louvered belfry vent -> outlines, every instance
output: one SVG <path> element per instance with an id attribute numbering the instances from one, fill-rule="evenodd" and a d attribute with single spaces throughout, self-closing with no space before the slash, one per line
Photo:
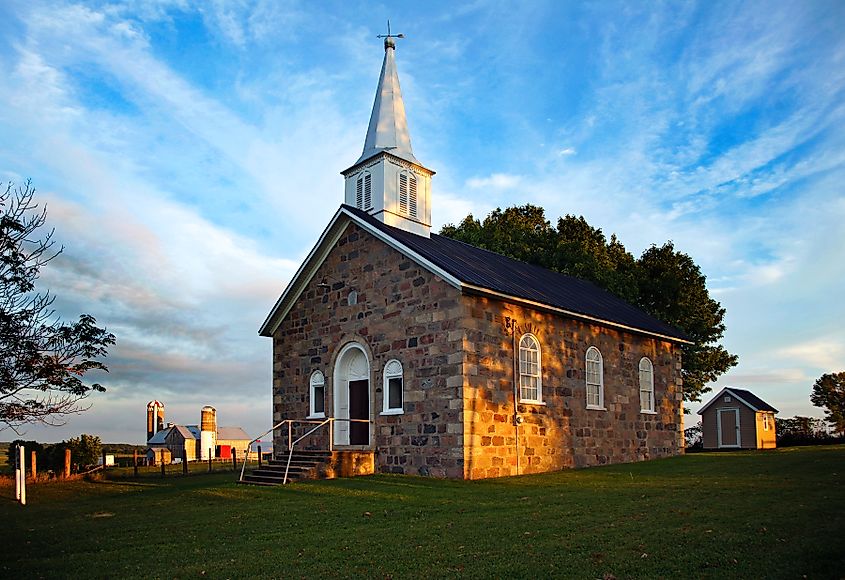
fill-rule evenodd
<path id="1" fill-rule="evenodd" d="M 413 175 L 409 177 L 409 216 L 416 218 L 417 216 L 417 180 Z"/>
<path id="2" fill-rule="evenodd" d="M 399 210 L 401 215 L 407 215 L 408 211 L 408 177 L 406 173 L 401 173 L 399 176 Z"/>
<path id="3" fill-rule="evenodd" d="M 368 172 L 359 175 L 356 180 L 356 195 L 355 204 L 357 208 L 367 210 L 372 208 L 372 175 Z"/>
<path id="4" fill-rule="evenodd" d="M 370 172 L 364 175 L 364 197 L 363 202 L 364 204 L 363 209 L 370 209 L 372 206 L 372 197 L 371 176 Z"/>
<path id="5" fill-rule="evenodd" d="M 363 181 L 362 177 L 358 177 L 356 187 L 356 207 L 363 210 Z"/>

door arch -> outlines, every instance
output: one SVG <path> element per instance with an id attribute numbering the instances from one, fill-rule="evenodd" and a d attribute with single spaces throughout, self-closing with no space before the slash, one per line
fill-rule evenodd
<path id="1" fill-rule="evenodd" d="M 333 379 L 334 418 L 341 419 L 334 424 L 334 444 L 339 445 L 370 445 L 370 423 L 350 422 L 348 419 L 371 420 L 370 403 L 370 365 L 366 352 L 362 346 L 352 341 L 342 348 L 336 360 Z"/>

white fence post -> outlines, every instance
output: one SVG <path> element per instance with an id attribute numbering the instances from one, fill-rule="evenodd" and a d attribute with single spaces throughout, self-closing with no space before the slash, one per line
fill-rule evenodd
<path id="1" fill-rule="evenodd" d="M 21 444 L 18 449 L 19 457 L 19 480 L 20 484 L 19 499 L 21 505 L 26 505 L 26 479 L 25 456 L 25 447 Z"/>
<path id="2" fill-rule="evenodd" d="M 14 449 L 13 453 L 15 468 L 15 500 L 19 502 L 21 493 L 20 482 L 21 478 L 20 476 L 21 472 L 20 459 L 19 451 L 15 450 Z"/>

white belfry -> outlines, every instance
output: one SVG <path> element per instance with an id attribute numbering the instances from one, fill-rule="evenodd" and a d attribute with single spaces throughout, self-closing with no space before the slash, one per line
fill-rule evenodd
<path id="1" fill-rule="evenodd" d="M 431 177 L 435 172 L 422 166 L 413 154 L 395 60 L 395 37 L 388 35 L 384 41 L 385 55 L 362 155 L 354 165 L 341 173 L 345 178 L 345 203 L 366 211 L 384 223 L 429 238 L 431 219 Z"/>

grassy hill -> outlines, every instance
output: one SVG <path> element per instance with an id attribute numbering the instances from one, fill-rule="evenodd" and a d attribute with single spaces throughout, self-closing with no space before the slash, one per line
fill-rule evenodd
<path id="1" fill-rule="evenodd" d="M 404 476 L 380 476 L 294 484 L 281 489 L 237 486 L 231 473 L 126 481 L 47 483 L 29 487 L 29 506 L 0 501 L 0 544 L 7 547 L 0 566 L 2 577 L 185 577 L 294 577 L 353 576 L 408 578 L 428 577 L 737 578 L 840 578 L 845 568 L 845 445 L 742 453 L 704 453 L 650 462 L 476 482 L 444 481 Z M 0 493 L 8 498 L 12 491 L 7 486 Z"/>

